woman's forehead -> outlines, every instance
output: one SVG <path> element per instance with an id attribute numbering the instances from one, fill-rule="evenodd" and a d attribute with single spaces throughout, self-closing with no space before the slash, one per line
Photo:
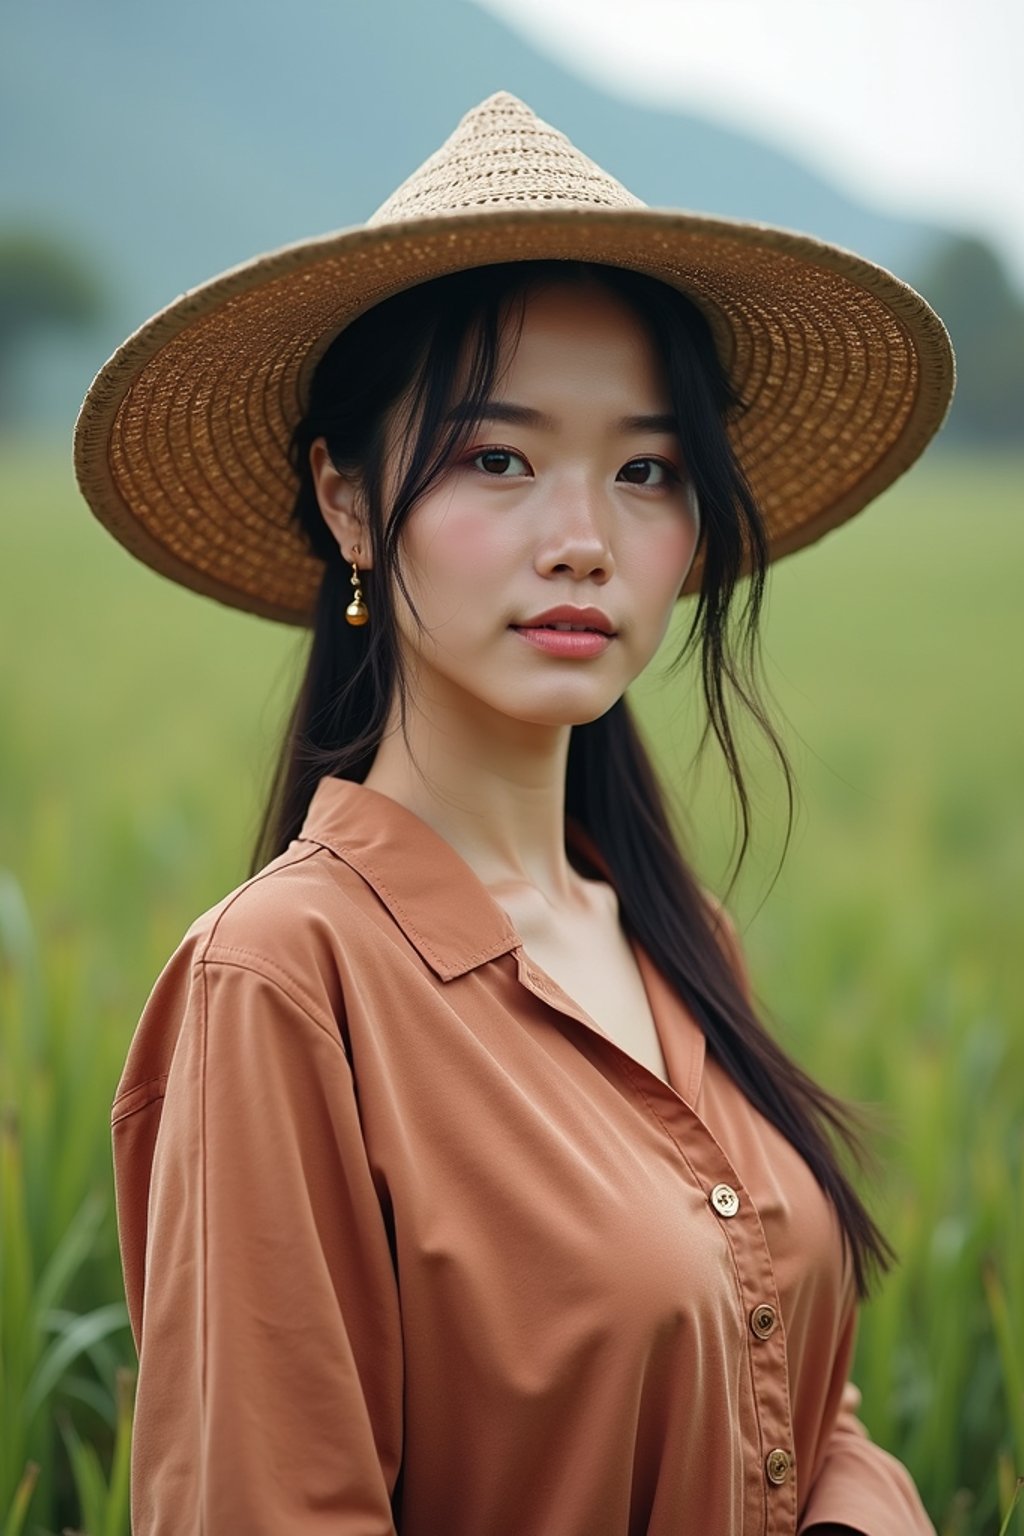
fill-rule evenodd
<path id="1" fill-rule="evenodd" d="M 508 401 L 549 419 L 545 421 L 521 421 L 521 425 L 548 427 L 557 424 L 556 401 L 570 407 L 574 400 L 607 401 L 609 410 L 617 409 L 616 400 L 642 401 L 633 408 L 666 409 L 669 389 L 663 359 L 644 318 L 624 299 L 596 280 L 565 282 L 546 280 L 507 303 L 501 315 L 496 375 L 488 397 L 497 401 Z M 453 391 L 453 406 L 467 394 L 474 352 L 472 331 L 466 338 Z"/>

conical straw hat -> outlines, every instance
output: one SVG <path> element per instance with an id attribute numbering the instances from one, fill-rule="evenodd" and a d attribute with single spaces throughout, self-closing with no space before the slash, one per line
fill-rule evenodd
<path id="1" fill-rule="evenodd" d="M 73 458 L 80 488 L 97 517 L 134 555 L 176 581 L 228 604 L 285 622 L 308 624 L 324 568 L 290 518 L 298 483 L 287 456 L 291 430 L 304 412 L 311 371 L 334 337 L 360 313 L 403 288 L 459 269 L 519 259 L 577 259 L 636 269 L 686 292 L 708 317 L 720 356 L 748 408 L 729 431 L 765 518 L 772 560 L 798 550 L 854 515 L 912 464 L 944 420 L 954 385 L 954 360 L 946 328 L 921 296 L 886 270 L 832 245 L 780 228 L 646 206 L 516 97 L 500 91 L 467 113 L 450 137 L 362 225 L 291 244 L 226 271 L 163 308 L 123 343 L 93 379 L 76 421 Z M 698 588 L 703 560 L 698 555 L 683 592 Z"/>

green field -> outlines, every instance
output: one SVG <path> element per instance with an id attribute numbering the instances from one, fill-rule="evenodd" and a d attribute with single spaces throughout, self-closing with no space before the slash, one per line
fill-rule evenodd
<path id="1" fill-rule="evenodd" d="M 772 570 L 765 635 L 766 670 L 801 791 L 797 827 L 779 878 L 785 810 L 781 778 L 755 737 L 749 738 L 757 826 L 755 849 L 730 897 L 761 1003 L 787 1046 L 831 1089 L 881 1107 L 889 1129 L 877 1144 L 885 1176 L 866 1190 L 902 1261 L 862 1313 L 856 1371 L 867 1428 L 910 1466 L 940 1533 L 997 1536 L 1024 1466 L 1024 721 L 1020 676 L 1024 642 L 1024 460 L 934 453 L 857 520 Z M 110 1169 L 109 1108 L 130 1035 L 152 982 L 192 919 L 244 877 L 278 730 L 304 648 L 304 636 L 185 592 L 136 563 L 97 527 L 74 489 L 67 446 L 38 444 L 0 451 L 4 538 L 0 577 L 0 1181 L 0 1536 L 75 1528 L 100 1536 L 127 1532 L 127 1456 L 134 1354 L 122 1298 Z M 697 779 L 688 770 L 695 728 L 692 672 L 659 684 L 660 657 L 632 694 L 679 809 L 681 835 L 704 882 L 724 892 L 732 831 L 730 799 L 713 749 Z M 1024 1534 L 1021 1505 L 1007 1528 Z"/>

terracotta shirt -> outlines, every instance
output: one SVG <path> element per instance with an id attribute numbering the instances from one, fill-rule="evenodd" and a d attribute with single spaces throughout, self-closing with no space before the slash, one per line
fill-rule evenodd
<path id="1" fill-rule="evenodd" d="M 866 1436 L 848 1378 L 857 1314 L 835 1217 L 806 1165 L 705 1052 L 704 1035 L 645 951 L 633 941 L 672 1085 L 617 1045 L 527 954 L 511 920 L 455 848 L 407 808 L 360 783 L 323 778 L 296 841 L 192 925 L 151 990 L 111 1110 L 118 1224 L 128 1306 L 140 1363 L 132 1454 L 133 1536 L 766 1536 L 808 1531 L 816 1522 L 841 1522 L 869 1536 L 934 1536 L 907 1470 Z"/>

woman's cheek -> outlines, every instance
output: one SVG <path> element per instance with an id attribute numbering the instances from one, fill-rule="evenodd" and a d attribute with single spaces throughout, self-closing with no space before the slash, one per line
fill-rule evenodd
<path id="1" fill-rule="evenodd" d="M 420 550 L 424 570 L 428 572 L 436 591 L 456 591 L 463 599 L 467 591 L 466 582 L 471 581 L 476 588 L 487 581 L 490 575 L 501 575 L 509 557 L 507 529 L 503 532 L 500 519 L 481 515 L 478 508 L 462 506 L 455 500 L 427 533 Z"/>
<path id="2" fill-rule="evenodd" d="M 425 618 L 432 624 L 444 624 L 483 602 L 485 606 L 506 606 L 509 598 L 508 578 L 516 553 L 510 548 L 507 524 L 503 532 L 499 518 L 481 516 L 478 507 L 460 505 L 455 497 L 437 509 L 421 507 L 410 524 L 406 547 L 410 556 L 408 577 Z"/>

